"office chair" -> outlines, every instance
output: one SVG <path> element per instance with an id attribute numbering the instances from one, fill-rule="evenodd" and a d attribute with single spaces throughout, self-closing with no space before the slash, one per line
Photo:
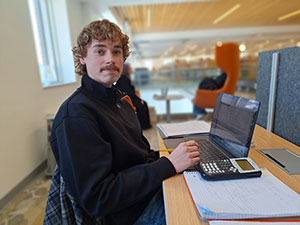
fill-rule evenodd
<path id="1" fill-rule="evenodd" d="M 239 48 L 238 43 L 229 42 L 215 47 L 215 59 L 216 65 L 221 71 L 226 72 L 227 76 L 226 80 L 222 88 L 215 90 L 197 89 L 195 94 L 194 103 L 197 107 L 204 108 L 214 108 L 216 101 L 218 93 L 221 92 L 229 94 L 234 95 L 239 76 L 240 67 Z"/>

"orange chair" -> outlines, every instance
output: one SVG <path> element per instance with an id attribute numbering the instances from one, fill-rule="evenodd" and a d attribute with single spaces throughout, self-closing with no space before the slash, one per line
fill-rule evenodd
<path id="1" fill-rule="evenodd" d="M 240 67 L 239 48 L 238 43 L 224 43 L 220 46 L 217 45 L 215 49 L 215 58 L 216 66 L 220 69 L 227 74 L 226 80 L 223 87 L 217 90 L 213 90 L 197 89 L 195 94 L 194 103 L 197 107 L 204 108 L 214 108 L 215 106 L 217 96 L 219 92 L 221 92 L 229 94 L 234 95 L 239 76 Z"/>

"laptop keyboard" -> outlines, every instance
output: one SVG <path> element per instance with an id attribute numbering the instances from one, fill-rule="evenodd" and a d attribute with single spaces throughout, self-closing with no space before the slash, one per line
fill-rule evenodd
<path id="1" fill-rule="evenodd" d="M 199 143 L 200 160 L 202 161 L 206 161 L 223 159 L 227 159 L 228 157 L 223 153 L 220 151 L 218 146 L 207 139 L 200 139 L 202 140 L 197 140 L 198 145 Z"/>

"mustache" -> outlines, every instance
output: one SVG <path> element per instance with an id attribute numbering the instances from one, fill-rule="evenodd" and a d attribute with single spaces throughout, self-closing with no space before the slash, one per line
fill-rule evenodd
<path id="1" fill-rule="evenodd" d="M 116 65 L 112 64 L 110 65 L 104 66 L 100 68 L 100 72 L 102 72 L 104 70 L 115 70 L 119 72 L 120 72 L 119 66 L 118 68 Z"/>

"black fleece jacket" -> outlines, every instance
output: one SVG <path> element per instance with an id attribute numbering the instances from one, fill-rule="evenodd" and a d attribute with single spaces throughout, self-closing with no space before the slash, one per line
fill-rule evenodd
<path id="1" fill-rule="evenodd" d="M 165 157 L 159 158 L 157 153 L 150 149 L 149 143 L 143 135 L 135 113 L 127 101 L 121 99 L 124 94 L 115 87 L 106 88 L 85 75 L 82 78 L 82 84 L 61 106 L 54 120 L 51 137 L 51 146 L 55 156 L 59 170 L 65 181 L 70 194 L 74 196 L 82 208 L 92 217 L 105 216 L 111 224 L 120 224 L 125 225 L 133 224 L 161 186 L 162 181 L 176 173 L 175 169 L 169 160 Z"/>

